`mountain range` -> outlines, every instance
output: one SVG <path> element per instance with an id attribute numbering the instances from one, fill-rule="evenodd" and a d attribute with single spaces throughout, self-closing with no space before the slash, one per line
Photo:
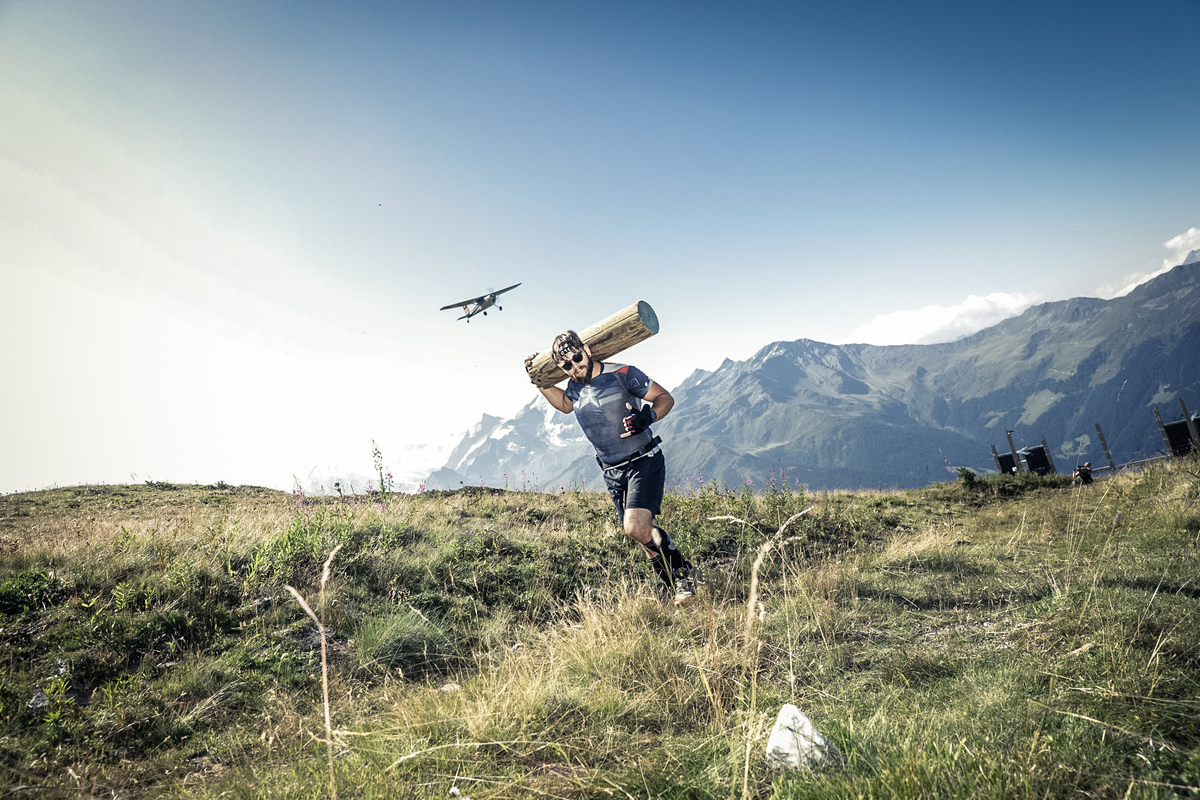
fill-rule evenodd
<path id="1" fill-rule="evenodd" d="M 1143 459 L 1167 450 L 1153 411 L 1166 423 L 1183 418 L 1180 399 L 1200 408 L 1200 263 L 1183 264 L 1111 301 L 1084 297 L 1034 306 L 1019 315 L 952 343 L 901 346 L 837 345 L 804 339 L 770 343 L 746 361 L 727 360 L 714 371 L 697 370 L 671 392 L 677 402 L 671 414 L 653 428 L 663 439 L 668 468 L 668 487 L 698 486 L 701 480 L 732 486 L 786 479 L 811 489 L 912 488 L 954 478 L 961 466 L 982 474 L 997 471 L 992 449 L 1009 452 L 1008 433 L 1018 448 L 1046 443 L 1059 472 L 1069 472 L 1079 463 L 1107 464 L 1097 424 L 1117 465 Z M 551 490 L 564 487 L 603 488 L 593 453 L 572 416 L 557 413 L 538 395 L 511 420 L 485 415 L 463 438 L 442 467 L 427 478 L 426 488 L 456 488 L 465 485 Z M 654 365 L 637 364 L 652 376 Z"/>

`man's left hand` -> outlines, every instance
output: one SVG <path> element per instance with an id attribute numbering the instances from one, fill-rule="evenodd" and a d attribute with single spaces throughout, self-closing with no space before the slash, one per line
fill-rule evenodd
<path id="1" fill-rule="evenodd" d="M 632 412 L 623 419 L 624 432 L 620 438 L 628 438 L 645 430 L 658 418 L 650 406 L 644 406 L 635 411 L 632 405 L 627 402 L 626 407 Z"/>

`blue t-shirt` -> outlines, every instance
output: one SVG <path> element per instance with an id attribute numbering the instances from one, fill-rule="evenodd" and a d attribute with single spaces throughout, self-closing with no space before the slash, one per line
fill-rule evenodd
<path id="1" fill-rule="evenodd" d="M 652 435 L 649 429 L 627 438 L 620 438 L 624 430 L 623 419 L 632 412 L 625 407 L 628 402 L 635 411 L 642 405 L 641 401 L 653 383 L 641 370 L 633 366 L 601 362 L 601 372 L 586 385 L 569 380 L 564 394 L 573 402 L 575 414 L 585 435 L 595 448 L 601 461 L 607 464 L 615 464 L 627 459 L 651 440 Z"/>

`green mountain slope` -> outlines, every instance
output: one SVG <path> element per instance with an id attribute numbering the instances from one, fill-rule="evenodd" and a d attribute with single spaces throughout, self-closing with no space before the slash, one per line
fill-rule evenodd
<path id="1" fill-rule="evenodd" d="M 1099 421 L 1117 462 L 1149 457 L 1164 446 L 1151 410 L 1158 406 L 1165 420 L 1180 418 L 1178 398 L 1195 397 L 1200 406 L 1200 265 L 1181 266 L 1121 298 L 1107 301 L 1085 298 L 1044 304 L 962 340 L 947 344 L 903 346 L 833 345 L 807 340 L 772 343 L 746 362 L 727 362 L 712 373 L 696 373 L 675 391 L 678 409 L 663 423 L 676 475 L 707 474 L 731 483 L 782 471 L 812 487 L 911 487 L 952 476 L 960 465 L 979 470 L 995 469 L 990 446 L 1007 451 L 1006 431 L 1012 431 L 1017 446 L 1036 445 L 1045 437 L 1061 469 L 1073 468 L 1076 461 L 1106 462 L 1094 426 Z"/>

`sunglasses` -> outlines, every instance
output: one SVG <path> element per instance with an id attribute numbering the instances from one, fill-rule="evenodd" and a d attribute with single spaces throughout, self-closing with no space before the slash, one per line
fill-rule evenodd
<path id="1" fill-rule="evenodd" d="M 577 364 L 581 362 L 583 358 L 583 353 L 580 351 L 576 351 L 572 357 L 568 360 L 564 361 L 559 364 L 560 369 L 565 372 L 569 372 L 572 368 L 572 364 Z"/>

